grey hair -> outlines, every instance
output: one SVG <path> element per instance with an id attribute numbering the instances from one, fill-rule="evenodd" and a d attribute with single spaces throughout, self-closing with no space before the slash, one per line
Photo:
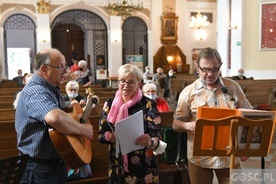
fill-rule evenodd
<path id="1" fill-rule="evenodd" d="M 153 90 L 157 91 L 157 86 L 153 83 L 147 83 L 143 85 L 142 91 L 145 92 L 150 89 L 155 89 Z"/>
<path id="2" fill-rule="evenodd" d="M 50 49 L 46 49 L 40 52 L 36 55 L 35 63 L 34 64 L 34 68 L 35 70 L 39 70 L 42 65 L 48 64 L 52 63 L 50 62 L 55 59 L 61 55 L 62 55 L 60 51 L 58 49 L 52 48 Z"/>
<path id="3" fill-rule="evenodd" d="M 34 64 L 34 68 L 35 70 L 39 70 L 40 67 L 45 64 L 49 64 L 51 59 L 50 50 L 49 52 L 41 53 L 41 52 L 36 55 L 36 60 Z"/>
<path id="4" fill-rule="evenodd" d="M 73 80 L 72 80 L 68 82 L 65 87 L 66 93 L 68 89 L 69 90 L 70 87 L 73 87 L 77 89 L 77 92 L 79 90 L 79 86 L 78 82 L 77 82 Z"/>
<path id="5" fill-rule="evenodd" d="M 80 60 L 78 63 L 79 68 L 80 66 L 85 67 L 87 66 L 87 62 L 84 60 Z"/>
<path id="6" fill-rule="evenodd" d="M 205 48 L 199 52 L 199 54 L 196 62 L 199 66 L 199 63 L 202 58 L 206 59 L 207 58 L 216 58 L 218 60 L 219 64 L 223 64 L 222 63 L 221 57 L 219 53 L 216 49 L 213 49 L 209 47 Z"/>
<path id="7" fill-rule="evenodd" d="M 121 65 L 123 66 L 119 67 L 117 74 L 118 72 L 118 78 L 120 79 L 125 76 L 129 76 L 127 75 L 132 74 L 138 79 L 139 83 L 141 81 L 143 77 L 143 73 L 142 72 L 136 65 L 130 64 L 124 64 L 126 65 Z"/>

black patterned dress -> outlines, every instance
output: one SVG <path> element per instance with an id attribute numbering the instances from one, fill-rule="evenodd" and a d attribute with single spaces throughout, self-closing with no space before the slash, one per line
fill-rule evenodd
<path id="1" fill-rule="evenodd" d="M 133 151 L 127 154 L 128 162 L 128 168 L 129 172 L 122 171 L 123 183 L 140 184 L 144 184 L 149 183 L 155 184 L 159 183 L 159 170 L 157 162 L 157 157 L 153 153 L 153 151 L 145 148 L 139 150 Z M 146 97 L 143 96 L 142 99 L 133 106 L 129 108 L 128 113 L 132 115 L 141 110 L 143 110 L 144 118 L 144 128 L 145 134 L 149 134 L 151 138 L 152 137 L 158 137 L 161 141 L 161 135 L 160 131 L 161 125 L 154 122 L 154 118 L 160 116 L 156 106 L 155 102 Z M 108 99 L 105 103 L 99 123 L 99 141 L 103 144 L 110 144 L 109 149 L 109 168 L 108 172 L 109 176 L 109 183 L 114 184 L 118 183 L 118 160 L 115 156 L 116 152 L 116 143 L 112 143 L 106 140 L 105 136 L 105 132 L 111 130 L 107 124 L 107 116 L 112 104 L 112 99 Z"/>

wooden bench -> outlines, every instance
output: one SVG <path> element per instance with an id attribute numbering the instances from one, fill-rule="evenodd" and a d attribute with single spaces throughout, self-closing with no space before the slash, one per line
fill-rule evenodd
<path id="1" fill-rule="evenodd" d="M 101 115 L 91 115 L 89 119 L 91 124 L 93 125 L 95 134 L 91 142 L 92 146 L 92 151 L 93 157 L 90 165 L 92 169 L 92 176 L 93 177 L 74 181 L 68 181 L 69 184 L 85 183 L 106 184 L 108 181 L 108 160 L 109 162 L 108 155 L 108 145 L 104 145 L 99 142 L 97 137 L 96 132 L 98 132 L 98 122 Z M 7 120 L 1 118 L 0 123 L 0 158 L 6 158 L 18 155 L 18 151 L 16 147 L 16 134 L 14 126 L 14 120 L 11 114 Z M 160 175 L 160 183 L 182 183 L 186 182 L 189 183 L 188 171 L 182 172 L 173 164 L 168 164 L 163 161 L 160 155 L 159 159 Z M 171 125 L 173 118 L 173 111 L 169 112 L 161 112 L 162 126 Z M 0 110 L 1 117 L 4 112 L 7 114 L 8 112 L 14 115 L 14 109 L 4 111 Z"/>
<path id="2" fill-rule="evenodd" d="M 3 121 L 9 120 L 10 122 L 10 120 L 14 121 L 15 119 L 15 109 L 13 108 L 5 108 L 1 109 L 0 107 L 0 122 Z M 90 114 L 91 116 L 100 115 L 101 113 L 102 107 L 103 109 L 103 104 L 97 104 L 95 108 L 92 109 Z"/>
<path id="3" fill-rule="evenodd" d="M 270 109 L 269 105 L 268 98 L 269 89 L 272 87 L 276 87 L 276 79 L 262 79 L 258 80 L 236 80 L 236 81 L 241 87 L 249 101 L 255 109 L 268 110 Z M 178 75 L 177 73 L 177 78 L 173 78 L 172 81 L 172 87 L 177 93 L 178 94 L 188 85 L 195 81 L 198 77 L 194 75 Z"/>
<path id="4" fill-rule="evenodd" d="M 12 97 L 7 97 L 3 98 L 1 97 L 0 105 L 0 109 L 2 108 L 6 109 L 9 108 L 13 108 L 13 106 L 14 98 Z M 100 101 L 99 103 L 104 103 L 107 99 L 112 98 L 114 98 L 114 96 L 101 96 L 99 97 Z"/>

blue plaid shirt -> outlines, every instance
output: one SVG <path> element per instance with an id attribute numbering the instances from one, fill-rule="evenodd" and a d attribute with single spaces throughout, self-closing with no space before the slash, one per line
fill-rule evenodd
<path id="1" fill-rule="evenodd" d="M 47 124 L 44 119 L 45 115 L 50 111 L 56 109 L 62 108 L 64 103 L 60 94 L 59 88 L 53 86 L 46 81 L 37 74 L 35 74 L 29 82 L 23 89 L 18 100 L 18 104 L 16 110 L 15 124 L 15 128 L 17 133 L 17 146 L 20 151 L 24 154 L 28 154 L 31 158 L 47 159 L 60 158 L 59 154 L 55 148 L 50 138 L 48 131 L 49 126 Z"/>

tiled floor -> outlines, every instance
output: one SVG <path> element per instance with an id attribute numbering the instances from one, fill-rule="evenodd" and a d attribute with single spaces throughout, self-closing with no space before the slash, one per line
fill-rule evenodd
<path id="1" fill-rule="evenodd" d="M 275 130 L 269 154 L 265 158 L 265 168 L 268 169 L 276 169 L 276 130 Z M 258 169 L 261 168 L 261 158 L 259 157 L 252 157 L 247 160 L 248 161 L 242 162 L 241 163 L 241 167 L 244 168 Z"/>

